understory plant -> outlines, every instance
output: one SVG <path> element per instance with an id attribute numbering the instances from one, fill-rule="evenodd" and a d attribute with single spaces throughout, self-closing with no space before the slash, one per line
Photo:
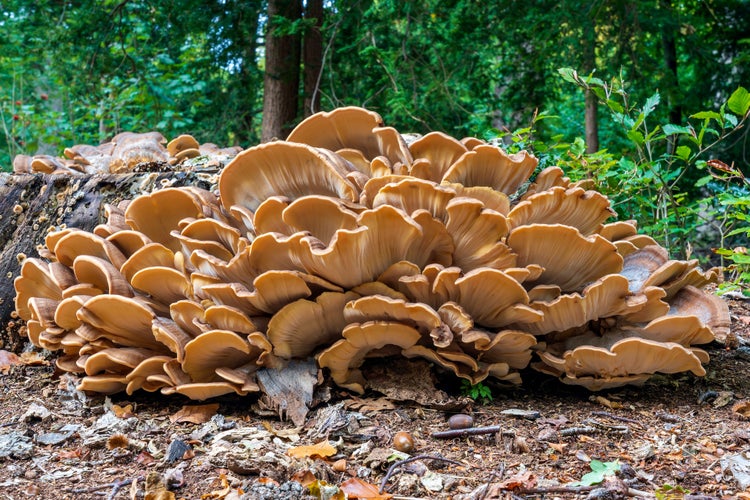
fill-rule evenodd
<path id="1" fill-rule="evenodd" d="M 573 180 L 592 179 L 597 190 L 607 195 L 620 220 L 635 219 L 641 229 L 659 241 L 671 254 L 685 258 L 696 257 L 707 263 L 724 266 L 727 281 L 720 290 L 744 290 L 747 295 L 747 284 L 750 280 L 750 256 L 747 251 L 749 235 L 750 182 L 738 166 L 715 158 L 731 136 L 738 135 L 750 116 L 750 92 L 739 86 L 719 109 L 694 113 L 683 123 L 660 123 L 655 112 L 662 101 L 658 90 L 642 104 L 631 102 L 626 83 L 621 76 L 605 81 L 592 75 L 584 77 L 569 67 L 558 70 L 564 80 L 593 93 L 608 112 L 624 146 L 618 153 L 604 149 L 588 154 L 582 137 L 566 143 L 560 135 L 540 141 L 535 133 L 540 123 L 557 117 L 544 113 L 537 113 L 529 126 L 507 134 L 501 139 L 510 145 L 510 150 L 531 149 L 540 159 L 540 166 L 560 165 Z"/>

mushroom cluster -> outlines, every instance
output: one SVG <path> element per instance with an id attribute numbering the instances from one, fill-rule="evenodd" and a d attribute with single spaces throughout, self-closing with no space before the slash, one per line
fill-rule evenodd
<path id="1" fill-rule="evenodd" d="M 571 182 L 557 166 L 541 170 L 530 184 L 538 160 L 525 152 L 509 155 L 500 148 L 473 137 L 459 140 L 435 131 L 408 144 L 396 129 L 384 126 L 379 114 L 351 106 L 307 118 L 283 141 L 267 143 L 242 151 L 221 172 L 217 194 L 194 188 L 166 188 L 108 209 L 106 222 L 90 233 L 69 228 L 48 234 L 41 258 L 27 258 L 15 283 L 17 310 L 34 345 L 64 353 L 56 362 L 62 370 L 83 374 L 80 389 L 106 393 L 141 389 L 204 399 L 228 393 L 244 394 L 259 390 L 255 373 L 264 367 L 281 368 L 290 359 L 314 356 L 337 385 L 361 394 L 368 387 L 360 368 L 366 358 L 392 356 L 423 358 L 475 384 L 489 377 L 520 384 L 519 370 L 529 367 L 594 390 L 643 382 L 656 372 L 705 374 L 706 352 L 694 346 L 727 336 L 730 321 L 725 303 L 700 288 L 719 279 L 717 270 L 701 271 L 695 261 L 672 260 L 652 238 L 637 233 L 634 221 L 606 222 L 613 214 L 607 198 L 583 182 Z"/>
<path id="2" fill-rule="evenodd" d="M 220 148 L 212 143 L 201 144 L 192 136 L 184 134 L 168 142 L 160 132 L 137 133 L 121 132 L 108 141 L 97 146 L 83 144 L 75 145 L 64 150 L 64 157 L 57 157 L 49 155 L 17 155 L 13 162 L 14 173 L 74 174 L 121 173 L 132 171 L 138 165 L 148 163 L 178 165 L 188 159 L 200 156 L 223 159 L 234 156 L 242 149 L 238 147 Z"/>

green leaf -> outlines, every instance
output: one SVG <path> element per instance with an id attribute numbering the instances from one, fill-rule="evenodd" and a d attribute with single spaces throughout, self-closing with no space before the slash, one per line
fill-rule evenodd
<path id="1" fill-rule="evenodd" d="M 589 486 L 601 483 L 605 477 L 613 475 L 620 470 L 620 465 L 618 461 L 610 462 L 602 462 L 598 460 L 591 460 L 590 465 L 592 471 L 584 475 L 581 480 L 572 484 L 582 486 Z"/>
<path id="2" fill-rule="evenodd" d="M 642 113 L 644 114 L 644 117 L 649 115 L 655 108 L 659 104 L 660 100 L 660 96 L 658 92 L 649 97 L 646 101 L 642 109 Z"/>
<path id="3" fill-rule="evenodd" d="M 692 130 L 690 127 L 676 125 L 674 124 L 665 124 L 662 128 L 663 132 L 667 135 L 684 134 L 691 134 Z"/>
<path id="4" fill-rule="evenodd" d="M 713 179 L 713 177 L 709 175 L 710 176 L 705 176 L 697 180 L 695 184 L 696 187 L 701 187 L 707 184 Z"/>
<path id="5" fill-rule="evenodd" d="M 578 78 L 577 72 L 571 68 L 558 68 L 558 72 L 562 77 L 566 81 L 577 84 L 578 82 L 577 78 Z"/>
<path id="6" fill-rule="evenodd" d="M 632 130 L 628 131 L 627 136 L 630 140 L 638 146 L 643 145 L 644 141 L 644 137 L 641 133 L 636 130 Z"/>
<path id="7" fill-rule="evenodd" d="M 610 99 L 606 101 L 606 105 L 612 110 L 617 113 L 623 113 L 624 109 L 622 105 L 618 102 L 611 99 Z"/>
<path id="8" fill-rule="evenodd" d="M 728 108 L 737 115 L 744 116 L 750 108 L 750 93 L 743 87 L 739 87 L 730 97 L 727 102 Z"/>
<path id="9" fill-rule="evenodd" d="M 691 151 L 690 147 L 683 145 L 682 146 L 678 146 L 675 153 L 677 157 L 683 160 L 684 161 L 688 161 L 689 157 L 690 157 Z"/>
<path id="10" fill-rule="evenodd" d="M 719 113 L 712 111 L 703 111 L 694 114 L 690 116 L 690 118 L 699 119 L 714 119 L 721 122 L 722 118 Z"/>

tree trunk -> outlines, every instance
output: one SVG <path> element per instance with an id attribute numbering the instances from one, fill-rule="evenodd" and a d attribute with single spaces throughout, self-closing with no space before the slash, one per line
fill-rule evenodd
<path id="1" fill-rule="evenodd" d="M 599 150 L 598 126 L 597 103 L 597 98 L 593 92 L 587 90 L 585 93 L 585 132 L 586 152 L 591 154 Z M 596 68 L 595 53 L 596 33 L 593 15 L 584 21 L 583 54 L 583 63 L 582 67 L 584 74 L 588 75 Z"/>
<path id="2" fill-rule="evenodd" d="M 304 43 L 304 100 L 303 115 L 306 117 L 319 111 L 320 109 L 320 103 L 319 80 L 322 69 L 323 55 L 323 46 L 321 30 L 322 22 L 324 13 L 322 0 L 308 0 L 305 14 L 305 18 L 311 22 L 314 21 L 313 25 L 308 27 L 305 32 Z"/>
<path id="3" fill-rule="evenodd" d="M 288 34 L 280 33 L 276 23 L 285 17 L 290 23 L 301 19 L 301 0 L 268 0 L 268 25 L 266 34 L 263 115 L 261 140 L 265 142 L 275 139 L 284 139 L 291 130 L 298 113 L 299 87 L 300 36 L 294 33 Z"/>
<path id="4" fill-rule="evenodd" d="M 259 18 L 262 13 L 262 7 L 251 2 L 244 8 L 234 8 L 235 15 L 234 26 L 239 38 L 235 43 L 242 48 L 243 57 L 239 75 L 241 88 L 246 89 L 244 97 L 240 99 L 240 105 L 243 106 L 241 124 L 237 133 L 235 145 L 247 146 L 251 141 L 257 142 L 257 138 L 254 138 L 253 129 L 253 122 L 258 112 L 256 100 L 257 94 L 255 90 L 260 83 L 261 76 L 258 66 L 258 36 Z"/>
<path id="5" fill-rule="evenodd" d="M 662 5 L 670 14 L 669 19 L 662 28 L 662 45 L 664 61 L 667 72 L 664 87 L 666 95 L 667 104 L 669 108 L 669 122 L 675 124 L 681 124 L 682 120 L 682 110 L 679 104 L 678 92 L 679 86 L 675 32 L 675 26 L 674 11 L 672 7 L 671 0 L 662 0 Z M 677 146 L 677 136 L 673 135 L 668 137 L 668 154 L 673 154 Z"/>

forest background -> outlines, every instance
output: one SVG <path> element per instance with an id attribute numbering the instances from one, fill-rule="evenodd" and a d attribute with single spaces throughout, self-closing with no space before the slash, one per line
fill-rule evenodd
<path id="1" fill-rule="evenodd" d="M 471 136 L 502 142 L 509 151 L 528 149 L 540 159 L 540 168 L 559 164 L 572 179 L 593 178 L 598 190 L 608 195 L 621 219 L 634 219 L 673 254 L 727 266 L 725 289 L 749 293 L 750 175 L 750 136 L 746 125 L 750 103 L 750 4 L 744 0 L 533 0 L 525 1 L 431 0 L 255 0 L 1 0 L 0 27 L 0 170 L 10 171 L 15 154 L 61 154 L 63 148 L 75 144 L 99 144 L 121 131 L 159 131 L 168 139 L 187 132 L 202 142 L 248 147 L 275 138 L 283 138 L 305 115 L 346 105 L 364 106 L 381 114 L 386 124 L 404 132 L 442 131 L 457 137 Z"/>

